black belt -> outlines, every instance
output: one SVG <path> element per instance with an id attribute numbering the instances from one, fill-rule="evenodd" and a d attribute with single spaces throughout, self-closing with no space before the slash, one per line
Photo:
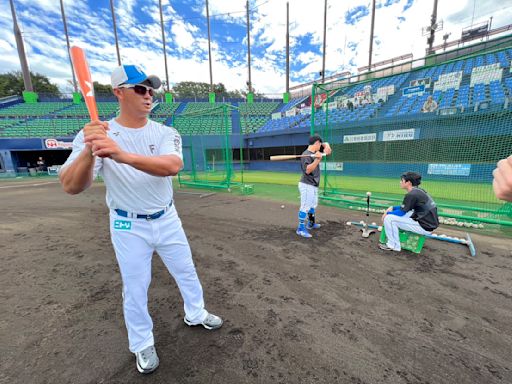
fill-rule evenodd
<path id="1" fill-rule="evenodd" d="M 157 219 L 162 216 L 165 212 L 167 212 L 169 208 L 173 205 L 173 201 L 171 201 L 169 205 L 167 207 L 160 211 L 150 214 L 138 214 L 129 212 L 119 209 L 115 209 L 114 211 L 120 216 L 128 218 L 144 219 L 149 220 L 153 220 Z"/>

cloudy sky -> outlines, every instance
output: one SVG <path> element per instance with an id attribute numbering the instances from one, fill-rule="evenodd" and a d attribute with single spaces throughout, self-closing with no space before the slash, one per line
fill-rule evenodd
<path id="1" fill-rule="evenodd" d="M 205 0 L 162 0 L 169 76 L 170 84 L 182 81 L 209 81 L 207 26 Z M 31 70 L 46 75 L 64 91 L 70 91 L 71 70 L 68 59 L 59 0 L 14 0 Z M 250 0 L 251 67 L 253 87 L 259 92 L 271 95 L 278 95 L 285 91 L 285 66 L 286 0 Z M 209 0 L 209 6 L 212 49 L 213 83 L 225 83 L 228 90 L 243 89 L 248 78 L 245 0 Z M 371 0 L 328 0 L 327 27 L 326 76 L 346 71 L 356 74 L 358 68 L 368 64 L 369 39 L 371 17 Z M 425 56 L 426 38 L 422 36 L 422 27 L 429 25 L 434 0 L 376 0 L 376 12 L 373 63 L 409 53 L 416 59 Z M 165 78 L 165 72 L 158 0 L 114 0 L 121 57 L 122 62 L 139 64 L 149 73 Z M 110 0 L 64 0 L 70 43 L 85 48 L 94 80 L 109 84 L 109 74 L 117 64 Z M 322 67 L 324 1 L 318 0 L 288 0 L 290 8 L 290 36 L 291 86 L 314 80 Z M 462 28 L 492 20 L 492 29 L 509 24 L 512 19 L 512 0 L 438 0 L 438 20 L 443 20 L 443 30 L 436 35 L 435 45 L 440 44 L 445 33 L 451 33 L 448 41 L 460 38 Z M 8 0 L 0 0 L 0 73 L 21 69 L 13 33 L 13 23 Z"/>

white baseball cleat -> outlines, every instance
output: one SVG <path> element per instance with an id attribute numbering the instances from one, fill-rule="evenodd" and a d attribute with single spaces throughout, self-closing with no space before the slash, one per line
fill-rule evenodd
<path id="1" fill-rule="evenodd" d="M 157 355 L 156 350 L 154 346 L 150 346 L 145 349 L 139 352 L 135 352 L 136 360 L 136 365 L 137 369 L 140 373 L 147 374 L 152 372 L 158 368 L 159 364 L 159 359 Z"/>
<path id="2" fill-rule="evenodd" d="M 210 313 L 209 312 L 207 316 L 202 322 L 198 323 L 193 323 L 190 321 L 185 317 L 184 318 L 184 322 L 189 326 L 196 326 L 201 325 L 205 328 L 209 330 L 214 330 L 219 328 L 223 325 L 223 321 L 220 317 Z"/>
<path id="3" fill-rule="evenodd" d="M 305 228 L 303 229 L 299 228 L 296 230 L 296 234 L 302 237 L 307 238 L 311 238 L 312 236 Z"/>

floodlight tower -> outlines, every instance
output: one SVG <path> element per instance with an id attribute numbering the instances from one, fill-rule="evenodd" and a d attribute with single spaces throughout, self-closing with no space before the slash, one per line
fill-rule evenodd
<path id="1" fill-rule="evenodd" d="M 23 77 L 25 90 L 29 92 L 33 92 L 33 87 L 25 51 L 24 44 L 20 29 L 17 22 L 15 7 L 14 8 L 13 0 L 10 0 L 10 5 L 12 14 L 14 29 L 14 33 L 20 61 Z"/>
<path id="2" fill-rule="evenodd" d="M 431 16 L 431 23 L 429 29 L 428 27 L 430 34 L 428 38 L 427 37 L 428 50 L 428 54 L 430 54 L 434 53 L 432 49 L 436 31 L 442 29 L 442 25 L 441 28 L 437 23 L 437 10 L 438 0 L 434 0 L 434 3 L 433 12 Z"/>
<path id="3" fill-rule="evenodd" d="M 326 52 L 326 31 L 327 11 L 327 0 L 325 0 L 324 5 L 324 20 L 323 39 L 323 61 L 321 75 L 322 79 L 322 83 L 324 83 L 325 77 L 325 72 Z"/>
<path id="4" fill-rule="evenodd" d="M 69 37 L 68 33 L 67 24 L 64 7 L 63 0 L 60 0 L 61 12 L 66 40 L 68 54 L 71 70 L 72 75 L 74 92 L 76 93 L 78 92 L 77 83 L 74 71 L 70 53 L 70 48 Z"/>
<path id="5" fill-rule="evenodd" d="M 370 73 L 371 71 L 372 60 L 373 48 L 374 28 L 375 22 L 375 8 L 376 8 L 375 4 L 375 0 L 373 0 L 372 3 L 372 9 L 371 28 L 370 35 L 369 54 L 369 60 L 368 69 Z"/>
<path id="6" fill-rule="evenodd" d="M 169 92 L 169 82 L 168 69 L 166 51 L 166 47 L 165 32 L 163 19 L 162 4 L 162 0 L 159 0 L 159 11 L 160 15 L 161 29 L 163 45 L 164 62 L 166 78 L 166 86 L 165 88 L 166 92 Z"/>
<path id="7" fill-rule="evenodd" d="M 110 0 L 110 4 L 112 16 L 114 33 L 115 39 L 116 51 L 117 53 L 118 65 L 121 66 L 121 61 L 119 48 L 117 31 L 116 20 L 114 8 L 113 0 Z"/>
<path id="8" fill-rule="evenodd" d="M 211 39 L 210 26 L 209 7 L 208 0 L 205 1 L 206 11 L 207 23 L 208 45 L 209 67 L 210 81 L 210 85 L 209 100 L 211 104 L 215 103 L 215 95 L 213 85 L 212 65 L 211 52 Z"/>

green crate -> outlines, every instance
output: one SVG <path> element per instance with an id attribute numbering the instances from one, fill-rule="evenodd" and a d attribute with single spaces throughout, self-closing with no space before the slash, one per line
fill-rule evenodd
<path id="1" fill-rule="evenodd" d="M 405 231 L 400 229 L 399 232 L 400 243 L 402 248 L 418 254 L 420 253 L 423 247 L 426 238 L 422 235 L 413 232 Z M 383 226 L 381 231 L 380 242 L 385 244 L 387 242 L 387 238 L 384 226 Z"/>

